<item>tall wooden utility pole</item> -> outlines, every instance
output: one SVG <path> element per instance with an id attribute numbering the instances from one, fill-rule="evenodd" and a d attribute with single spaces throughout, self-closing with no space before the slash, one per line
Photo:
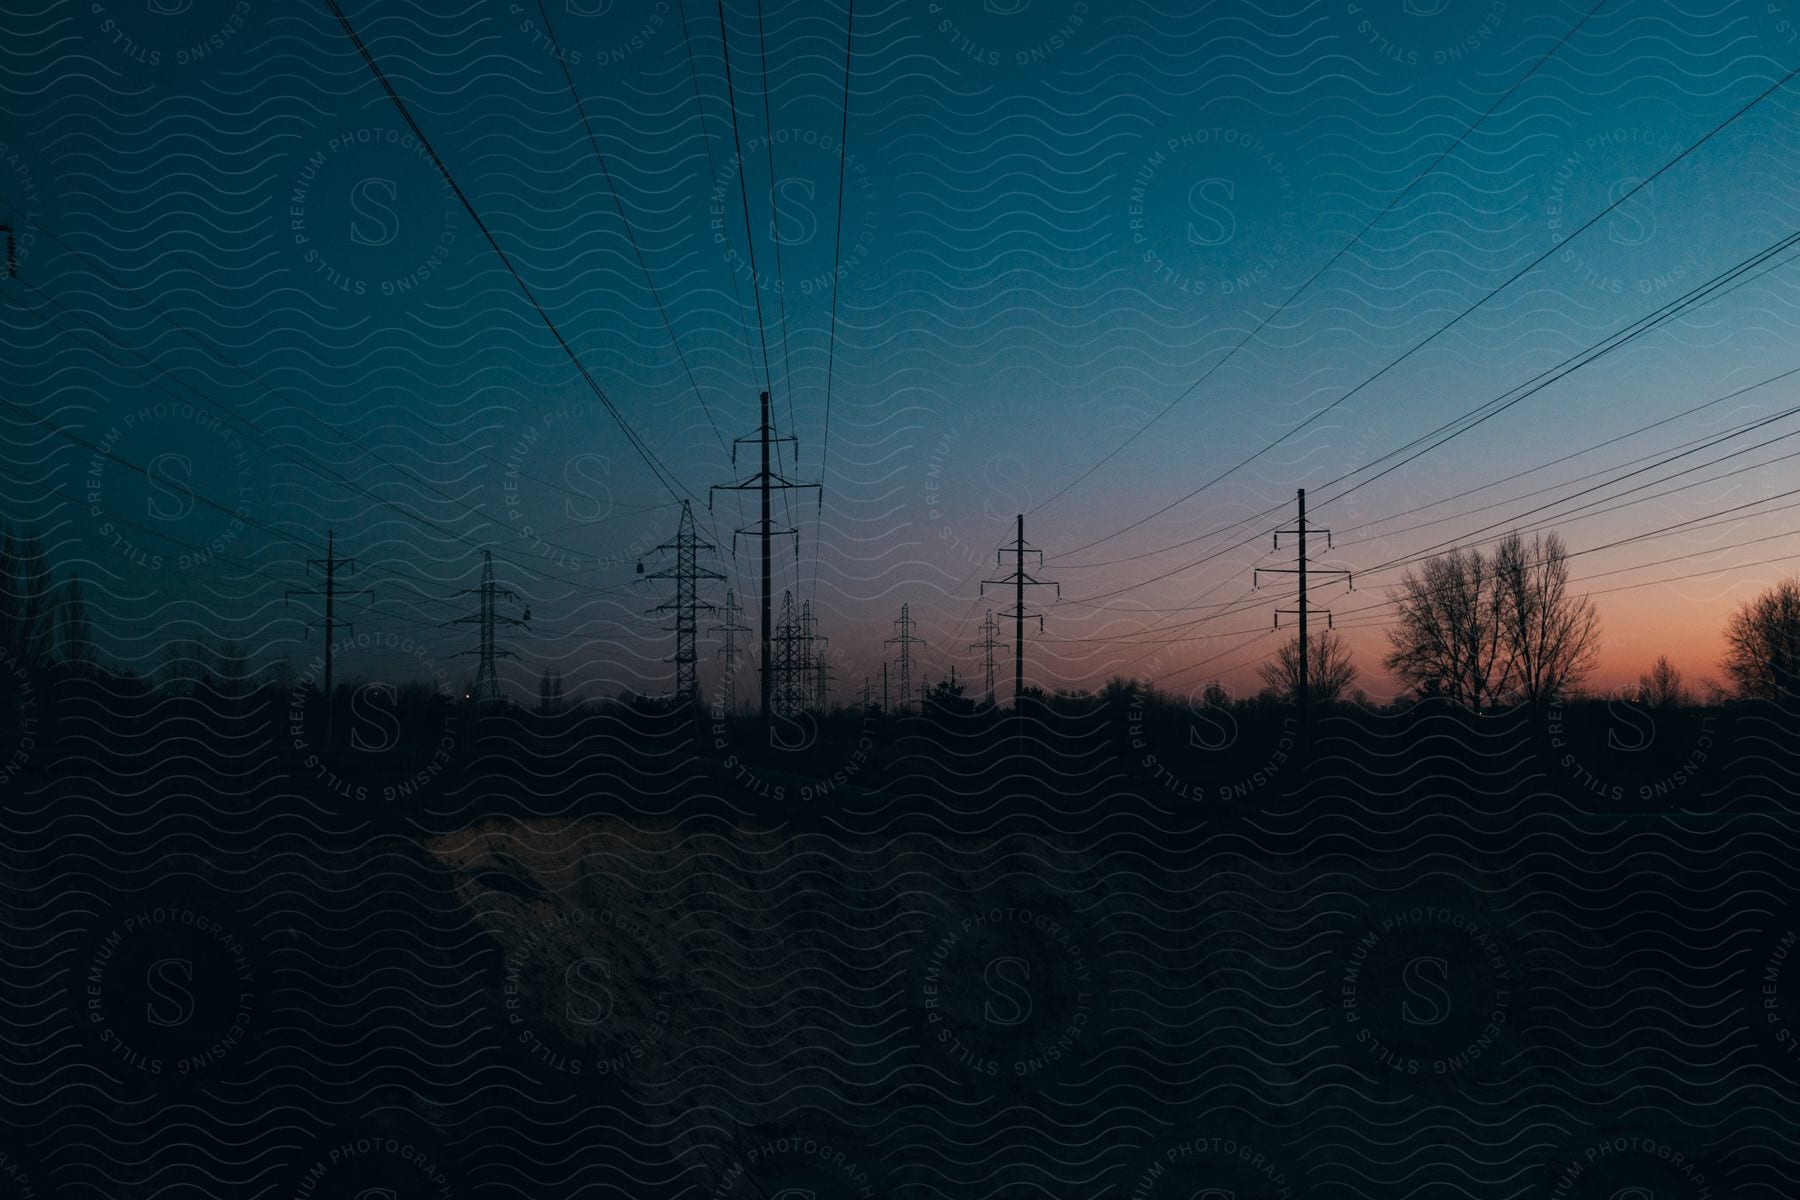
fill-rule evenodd
<path id="1" fill-rule="evenodd" d="M 326 748 L 334 747 L 334 670 L 336 630 L 341 627 L 353 631 L 353 624 L 335 621 L 335 601 L 338 593 L 337 576 L 340 569 L 350 574 L 356 571 L 355 559 L 336 557 L 334 531 L 328 530 L 327 555 L 322 559 L 308 559 L 306 565 L 308 575 L 315 569 L 323 572 L 324 589 L 289 590 L 286 594 L 287 601 L 296 596 L 323 596 L 325 604 L 323 625 L 324 645 L 323 685 L 326 715 Z M 367 594 L 369 589 L 353 589 L 352 594 Z"/>
<path id="2" fill-rule="evenodd" d="M 1331 547 L 1330 530 L 1310 528 L 1306 514 L 1305 489 L 1297 489 L 1298 516 L 1295 528 L 1275 530 L 1273 548 L 1279 550 L 1279 538 L 1284 534 L 1297 536 L 1297 558 L 1295 568 L 1258 568 L 1253 571 L 1253 588 L 1262 573 L 1287 574 L 1296 575 L 1298 583 L 1297 607 L 1292 609 L 1276 608 L 1273 626 L 1278 629 L 1281 615 L 1293 615 L 1298 617 L 1298 659 L 1296 699 L 1299 712 L 1300 744 L 1303 754 L 1310 751 L 1310 698 L 1309 659 L 1311 655 L 1308 614 L 1317 611 L 1326 616 L 1329 630 L 1331 626 L 1331 614 L 1329 609 L 1312 609 L 1308 599 L 1308 573 L 1343 578 L 1353 583 L 1353 574 L 1346 570 L 1312 568 L 1308 559 L 1307 540 L 1309 529 L 1326 535 L 1328 551 Z"/>
<path id="3" fill-rule="evenodd" d="M 1042 552 L 1029 546 L 1024 537 L 1024 516 L 1018 514 L 1016 541 L 1012 551 L 1016 557 L 1015 573 L 997 580 L 983 580 L 981 586 L 981 594 L 985 595 L 985 587 L 1013 585 L 1015 593 L 1015 603 L 1012 612 L 1015 624 L 1015 709 L 1022 714 L 1024 646 L 1024 622 L 1028 616 L 1035 616 L 1043 630 L 1043 618 L 1041 614 L 1027 613 L 1025 605 L 1025 587 L 1030 586 L 1053 586 L 1060 601 L 1060 585 L 1051 581 L 1040 581 L 1025 571 L 1025 556 L 1029 553 L 1038 554 L 1040 570 L 1043 562 Z M 1006 551 L 997 552 L 997 559 L 1003 559 Z"/>
<path id="4" fill-rule="evenodd" d="M 755 443 L 760 446 L 760 471 L 749 478 L 725 485 L 713 485 L 709 493 L 709 511 L 713 494 L 720 490 L 761 492 L 761 519 L 755 526 L 737 529 L 733 535 L 755 533 L 761 539 L 761 645 L 760 716 L 763 746 L 769 746 L 771 736 L 771 701 L 773 680 L 771 654 L 773 631 L 772 606 L 772 539 L 776 533 L 797 536 L 797 530 L 788 528 L 775 529 L 772 520 L 772 492 L 822 487 L 817 483 L 793 483 L 771 469 L 771 446 L 784 442 L 798 442 L 793 436 L 776 436 L 771 423 L 769 394 L 760 393 L 760 421 L 756 434 L 733 440 L 732 463 L 735 468 L 738 444 Z"/>

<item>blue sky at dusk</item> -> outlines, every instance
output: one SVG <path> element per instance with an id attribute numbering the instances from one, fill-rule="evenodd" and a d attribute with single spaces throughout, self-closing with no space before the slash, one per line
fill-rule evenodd
<path id="1" fill-rule="evenodd" d="M 1781 87 L 1659 176 L 1657 172 L 1800 65 L 1800 6 L 1756 0 L 1105 5 L 1077 0 L 856 3 L 844 158 L 846 6 L 839 0 L 724 6 L 693 0 L 345 4 L 346 15 L 532 295 L 679 494 L 666 488 L 589 387 L 325 6 L 122 0 L 27 10 L 0 51 L 0 216 L 18 230 L 18 279 L 6 282 L 3 494 L 10 519 L 45 533 L 60 569 L 81 574 L 108 656 L 149 670 L 170 638 L 236 639 L 262 663 L 317 654 L 306 560 L 324 556 L 326 529 L 357 562 L 343 675 L 465 677 L 482 547 L 534 617 L 506 670 L 521 699 L 547 664 L 590 693 L 669 687 L 657 586 L 636 582 L 689 496 L 738 600 L 750 606 L 758 586 L 749 501 L 708 489 L 748 475 L 765 363 L 790 478 L 824 484 L 776 503 L 801 536 L 778 545 L 776 589 L 814 600 L 844 698 L 879 667 L 902 602 L 919 622 L 925 672 L 973 674 L 986 580 L 1019 512 L 1044 562 L 1028 675 L 1043 686 L 1093 686 L 1114 673 L 1251 690 L 1286 585 L 1250 572 L 1293 563 L 1270 543 L 1302 486 L 1334 542 L 1318 563 L 1359 572 L 1355 590 L 1321 587 L 1376 696 L 1392 559 L 1517 528 L 1560 531 L 1606 625 L 1599 686 L 1629 679 L 1665 651 L 1695 679 L 1715 672 L 1725 611 L 1800 561 L 1791 536 L 1792 416 L 1578 497 L 1687 443 L 1721 436 L 1800 404 L 1790 247 L 1713 295 L 1363 488 L 1356 470 L 1529 383 L 1800 230 L 1795 84 Z M 585 110 L 585 123 L 544 30 L 546 16 Z"/>

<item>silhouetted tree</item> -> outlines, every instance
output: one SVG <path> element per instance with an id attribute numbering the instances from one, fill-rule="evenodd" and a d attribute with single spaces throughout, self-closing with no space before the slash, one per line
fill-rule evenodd
<path id="1" fill-rule="evenodd" d="M 1423 697 L 1440 695 L 1478 710 L 1497 701 L 1507 681 L 1504 609 L 1489 561 L 1476 549 L 1459 549 L 1426 561 L 1417 572 L 1409 568 L 1388 598 L 1397 608 L 1398 623 L 1388 634 L 1392 649 L 1383 664 Z"/>
<path id="2" fill-rule="evenodd" d="M 1536 535 L 1529 544 L 1515 532 L 1501 541 L 1490 559 L 1490 570 L 1502 619 L 1501 645 L 1510 696 L 1534 707 L 1550 702 L 1586 677 L 1598 662 L 1599 617 L 1589 597 L 1570 595 L 1566 545 L 1556 533 Z"/>
<path id="3" fill-rule="evenodd" d="M 291 659 L 284 657 L 269 664 L 264 671 L 264 679 L 267 684 L 279 692 L 288 693 L 292 692 L 296 675 Z"/>
<path id="4" fill-rule="evenodd" d="M 213 658 L 205 646 L 196 640 L 184 638 L 172 641 L 165 646 L 162 660 L 156 671 L 155 682 L 158 689 L 173 695 L 191 695 L 200 690 L 214 685 Z"/>
<path id="5" fill-rule="evenodd" d="M 241 698 L 253 688 L 253 670 L 248 652 L 241 643 L 229 639 L 220 643 L 214 652 L 211 679 L 212 685 L 220 695 L 232 698 Z"/>
<path id="6" fill-rule="evenodd" d="M 1664 708 L 1687 707 L 1691 702 L 1691 696 L 1683 683 L 1681 673 L 1666 656 L 1659 656 L 1650 670 L 1640 676 L 1638 692 L 1640 702 L 1651 707 Z"/>
<path id="7" fill-rule="evenodd" d="M 44 669 L 52 662 L 57 630 L 56 619 L 59 598 L 47 555 L 37 536 L 0 530 L 0 645 L 29 670 L 36 671 Z"/>
<path id="8" fill-rule="evenodd" d="M 1724 632 L 1728 650 L 1722 665 L 1740 698 L 1783 699 L 1792 697 L 1800 680 L 1800 581 L 1790 576 L 1743 605 L 1729 619 Z"/>
<path id="9" fill-rule="evenodd" d="M 1391 648 L 1383 663 L 1422 697 L 1441 696 L 1479 710 L 1507 700 L 1544 704 L 1577 684 L 1592 671 L 1598 654 L 1599 621 L 1591 599 L 1570 594 L 1566 547 L 1556 534 L 1538 535 L 1528 544 L 1516 532 L 1502 540 L 1490 555 L 1473 548 L 1455 550 L 1425 562 L 1417 573 L 1409 569 L 1389 596 L 1400 618 L 1389 634 Z"/>
<path id="10" fill-rule="evenodd" d="M 1330 631 L 1308 635 L 1308 689 L 1311 700 L 1318 703 L 1330 703 L 1339 700 L 1355 680 L 1358 672 L 1342 639 Z M 1274 658 L 1259 667 L 1260 676 L 1281 701 L 1297 703 L 1300 665 L 1300 639 L 1297 635 L 1280 647 Z"/>
<path id="11" fill-rule="evenodd" d="M 1128 707 L 1138 698 L 1141 688 L 1139 681 L 1121 676 L 1113 676 L 1103 685 L 1100 695 L 1110 711 L 1121 711 Z"/>
<path id="12" fill-rule="evenodd" d="M 973 711 L 974 705 L 965 699 L 965 687 L 961 681 L 945 679 L 927 688 L 926 697 L 928 709 L 940 712 L 966 714 Z"/>

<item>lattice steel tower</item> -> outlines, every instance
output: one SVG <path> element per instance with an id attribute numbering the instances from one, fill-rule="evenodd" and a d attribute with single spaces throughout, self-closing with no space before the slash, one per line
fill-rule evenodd
<path id="1" fill-rule="evenodd" d="M 700 580 L 724 580 L 724 575 L 700 565 L 699 557 L 702 552 L 716 552 L 716 547 L 701 540 L 697 535 L 689 502 L 683 500 L 682 513 L 675 538 L 656 547 L 657 552 L 671 552 L 675 559 L 669 568 L 645 574 L 641 562 L 638 570 L 646 580 L 669 579 L 675 581 L 675 595 L 671 600 L 648 611 L 652 613 L 674 613 L 674 623 L 662 628 L 676 635 L 676 646 L 672 661 L 676 666 L 674 695 L 687 700 L 697 699 L 697 616 L 700 611 L 714 612 L 716 607 L 697 598 Z"/>
<path id="2" fill-rule="evenodd" d="M 725 603 L 723 607 L 724 624 L 710 627 L 709 631 L 724 634 L 724 645 L 720 652 L 724 665 L 720 688 L 724 711 L 728 715 L 734 712 L 736 705 L 735 682 L 738 664 L 738 652 L 737 635 L 754 632 L 751 628 L 741 623 L 742 611 L 736 602 L 734 589 L 727 589 Z"/>
<path id="3" fill-rule="evenodd" d="M 527 606 L 520 618 L 500 616 L 497 610 L 500 600 L 518 603 L 519 597 L 510 589 L 497 587 L 494 577 L 491 550 L 483 550 L 483 580 L 478 588 L 463 590 L 462 594 L 479 594 L 479 606 L 476 614 L 454 620 L 450 624 L 476 624 L 480 627 L 478 650 L 461 652 L 462 656 L 475 655 L 479 658 L 476 680 L 470 694 L 475 700 L 499 700 L 501 696 L 497 673 L 497 659 L 517 657 L 511 650 L 498 647 L 496 639 L 497 626 L 506 625 L 529 629 L 530 610 Z"/>
<path id="4" fill-rule="evenodd" d="M 998 628 L 993 610 L 988 610 L 982 628 L 983 640 L 971 644 L 971 649 L 980 649 L 984 651 L 984 673 L 987 702 L 991 705 L 995 703 L 996 681 L 996 668 L 994 652 L 1001 644 L 998 635 Z"/>
<path id="5" fill-rule="evenodd" d="M 911 679 L 911 648 L 916 645 L 922 647 L 927 643 L 911 634 L 915 624 L 910 616 L 909 604 L 903 603 L 900 616 L 896 622 L 898 636 L 886 640 L 884 645 L 899 645 L 898 668 L 898 688 L 903 709 L 912 699 Z"/>

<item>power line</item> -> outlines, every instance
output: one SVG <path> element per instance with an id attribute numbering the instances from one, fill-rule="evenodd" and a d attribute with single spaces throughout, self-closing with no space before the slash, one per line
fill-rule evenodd
<path id="1" fill-rule="evenodd" d="M 0 204 L 17 213 L 31 227 L 57 244 L 62 250 L 130 296 L 165 325 L 240 374 L 266 394 L 332 436 L 390 470 L 401 471 L 400 467 L 346 432 L 341 427 L 318 416 L 307 405 L 296 402 L 281 389 L 272 386 L 223 350 L 217 341 L 172 318 L 138 290 L 126 284 L 102 263 L 70 245 L 66 240 L 11 201 L 0 196 Z M 212 281 L 220 291 L 236 300 L 258 323 L 280 338 L 289 336 L 288 331 L 276 328 L 242 291 L 234 294 L 226 282 Z M 514 464 L 503 464 L 478 447 L 470 446 L 468 450 L 492 465 L 503 466 L 525 479 L 569 497 L 578 494 L 553 482 L 517 469 Z M 451 496 L 415 474 L 411 477 L 446 501 L 486 520 L 479 511 Z M 39 151 L 31 151 L 48 165 L 55 165 Z"/>
<path id="2" fill-rule="evenodd" d="M 1582 491 L 1574 495 L 1544 504 L 1510 518 L 1490 523 L 1482 528 L 1466 533 L 1459 538 L 1443 541 L 1421 550 L 1397 557 L 1375 567 L 1370 571 L 1386 571 L 1434 556 L 1434 552 L 1448 547 L 1467 544 L 1468 539 L 1505 526 L 1516 526 L 1518 521 L 1613 484 L 1675 461 L 1690 454 L 1709 447 L 1702 446 L 1683 450 L 1679 453 L 1668 456 L 1661 461 L 1636 469 L 1618 478 Z M 1717 481 L 1748 470 L 1763 468 L 1784 460 L 1800 456 L 1800 450 L 1769 462 L 1753 464 L 1716 477 L 1696 481 L 1660 492 L 1655 492 L 1606 508 L 1595 508 L 1612 500 L 1617 500 L 1617 496 L 1600 499 L 1571 512 L 1558 515 L 1555 520 L 1565 522 L 1602 515 L 1667 495 Z M 1664 478 L 1646 483 L 1621 495 L 1628 495 L 1684 475 L 1764 447 L 1778 441 L 1800 435 L 1800 431 L 1794 431 L 1693 467 Z M 1715 439 L 1714 444 L 1800 412 L 1800 405 L 1758 422 L 1748 428 L 1735 431 Z M 1734 512 L 1785 497 L 1793 492 L 1784 492 L 1723 511 Z M 1660 533 L 1720 515 L 1713 513 L 1678 523 L 1655 532 Z M 1542 523 L 1533 528 L 1546 528 L 1548 523 Z"/>
<path id="3" fill-rule="evenodd" d="M 537 3 L 546 34 L 551 44 L 552 55 L 557 61 L 578 111 L 587 139 L 604 176 L 616 209 L 624 225 L 627 236 L 691 387 L 705 414 L 721 447 L 725 449 L 725 442 L 699 387 L 643 253 L 604 154 L 600 148 L 585 107 L 560 48 L 542 0 Z"/>
<path id="4" fill-rule="evenodd" d="M 1452 431 L 1401 461 L 1327 499 L 1329 504 L 1379 479 L 1504 412 L 1563 377 L 1663 326 L 1687 311 L 1733 291 L 1786 263 L 1776 263 L 1752 275 L 1748 272 L 1800 243 L 1800 231 L 1781 239 L 1637 321 L 1516 389 L 1520 393 L 1510 399 L 1499 398 L 1459 417 L 1366 465 L 1326 483 L 1329 487 L 1447 430 Z M 1483 407 L 1491 410 L 1476 417 Z M 1453 429 L 1467 419 L 1469 423 Z"/>
<path id="5" fill-rule="evenodd" d="M 722 58 L 737 159 L 737 171 L 748 261 L 764 370 L 764 391 L 774 394 L 766 335 L 766 325 L 761 302 L 761 277 L 756 265 L 754 232 L 747 197 L 747 181 L 748 163 L 744 153 L 729 54 L 729 38 L 723 0 L 718 0 L 717 7 L 720 29 Z M 791 499 L 784 490 L 782 501 L 788 523 L 796 535 L 796 558 L 799 552 L 798 529 L 793 520 Z M 774 441 L 777 471 L 786 471 L 780 442 L 789 439 L 778 439 Z M 770 161 L 773 170 L 773 132 L 771 128 Z M 788 399 L 792 423 L 791 378 Z M 779 259 L 779 238 L 777 229 L 776 254 Z M 795 438 L 796 463 L 798 466 L 798 446 Z M 773 429 L 772 422 L 765 417 L 765 423 Z M 771 175 L 771 190 L 773 194 L 773 179 Z"/>
<path id="6" fill-rule="evenodd" d="M 240 427 L 258 444 L 295 465 L 341 484 L 352 492 L 442 537 L 474 548 L 478 546 L 466 536 L 382 497 L 306 452 L 271 437 L 258 423 L 213 400 L 187 381 L 181 379 L 142 352 L 124 344 L 117 336 L 28 281 L 21 281 L 26 288 L 63 313 L 76 320 L 125 353 L 130 354 L 174 385 L 183 389 L 200 404 Z M 457 504 L 480 521 L 504 529 L 496 520 L 446 494 L 431 482 L 413 475 L 415 480 L 450 503 Z M 183 404 L 189 401 L 152 379 L 145 379 L 102 348 L 99 353 L 114 365 Z M 77 335 L 49 315 L 35 313 L 49 326 L 73 338 Z M 540 538 L 543 544 L 571 555 L 584 553 Z"/>
<path id="7" fill-rule="evenodd" d="M 823 433 L 821 451 L 821 482 L 824 478 L 829 449 L 829 437 L 836 351 L 841 275 L 841 253 L 847 160 L 847 135 L 850 104 L 854 21 L 854 0 L 847 0 L 846 39 L 842 113 L 839 144 L 840 154 L 836 219 L 834 241 L 834 261 Z M 822 489 L 816 514 L 813 591 L 816 596 L 822 539 Z"/>
<path id="8" fill-rule="evenodd" d="M 1558 457 L 1549 461 L 1454 494 L 1437 501 L 1367 523 L 1364 527 L 1370 529 L 1501 485 L 1570 461 L 1671 423 L 1800 373 L 1800 367 L 1795 367 L 1692 407 Z M 1395 534 L 1407 533 L 1481 512 L 1534 495 L 1538 492 L 1567 486 L 1621 467 L 1634 465 L 1654 458 L 1667 451 L 1658 451 L 1611 466 L 1517 496 L 1396 530 Z M 1377 540 L 1377 535 L 1370 535 L 1343 543 L 1347 546 Z M 1707 439 L 1701 437 L 1677 444 L 1676 449 L 1696 444 Z"/>
<path id="9" fill-rule="evenodd" d="M 1547 503 L 1473 532 L 1479 534 L 1500 524 L 1510 524 L 1520 519 L 1557 506 L 1646 472 L 1669 464 L 1689 455 L 1711 448 L 1725 441 L 1769 424 L 1800 413 L 1800 406 L 1784 410 L 1769 417 L 1758 419 L 1721 434 L 1694 439 L 1664 452 L 1644 456 L 1625 464 L 1607 468 L 1555 485 L 1514 497 L 1459 514 L 1455 514 L 1396 532 L 1406 532 L 1448 522 L 1530 498 L 1542 492 L 1569 486 L 1626 467 L 1635 468 L 1613 478 L 1562 498 Z M 1793 456 L 1789 455 L 1766 462 L 1759 463 L 1709 479 L 1697 481 L 1669 491 L 1655 493 L 1629 503 L 1636 504 L 1648 499 L 1656 498 L 1705 483 L 1715 482 L 1720 479 L 1749 470 L 1767 467 Z M 1794 432 L 1790 432 L 1699 465 L 1688 470 L 1697 470 L 1768 446 L 1798 435 Z M 1684 471 L 1641 486 L 1648 487 L 1688 473 Z M 1584 509 L 1577 509 L 1572 512 L 1559 515 L 1558 520 L 1576 518 Z M 1609 509 L 1602 509 L 1586 515 L 1595 515 L 1616 510 L 1627 505 L 1619 505 Z M 1582 508 L 1591 508 L 1596 504 L 1620 497 L 1615 496 L 1598 500 Z M 1376 539 L 1372 537 L 1357 540 L 1349 544 L 1357 544 Z M 1619 495 L 1629 495 L 1640 489 L 1633 489 Z"/>
<path id="10" fill-rule="evenodd" d="M 766 325 L 762 311 L 760 292 L 760 276 L 756 267 L 753 229 L 748 206 L 746 181 L 747 161 L 744 155 L 729 54 L 729 42 L 723 0 L 717 0 L 726 88 L 730 107 L 732 128 L 737 160 L 737 171 L 748 259 L 757 319 L 757 329 L 761 346 L 765 390 L 773 391 L 766 335 Z"/>
<path id="11" fill-rule="evenodd" d="M 1370 231 L 1453 153 L 1526 82 L 1542 68 L 1609 0 L 1598 0 L 1591 10 L 1565 32 L 1562 38 L 1507 89 L 1498 100 L 1479 116 L 1421 172 L 1398 193 L 1345 244 L 1223 356 L 1198 379 L 1123 442 L 1075 479 L 1029 511 L 1028 516 L 1047 507 L 1113 459 L 1206 382 L 1355 247 L 1360 244 Z"/>
<path id="12" fill-rule="evenodd" d="M 785 292 L 781 250 L 782 240 L 778 217 L 775 154 L 777 132 L 772 120 L 765 27 L 762 0 L 758 0 L 757 17 L 767 149 L 770 203 L 770 231 L 776 266 L 776 290 L 780 313 L 784 381 L 791 428 L 796 426 L 792 394 L 792 372 L 789 351 L 789 326 L 785 306 Z"/>
<path id="13" fill-rule="evenodd" d="M 706 110 L 702 96 L 688 18 L 684 0 L 678 0 L 683 32 L 683 42 L 689 67 L 693 93 L 701 126 L 701 141 L 707 157 L 710 188 L 719 188 L 719 175 L 706 116 Z M 741 285 L 735 270 L 729 271 L 740 316 L 739 334 L 748 359 L 750 352 L 748 340 L 749 324 L 747 311 L 743 301 Z M 748 363 L 754 378 L 754 360 Z"/>
<path id="14" fill-rule="evenodd" d="M 1716 275 L 1677 298 L 1569 356 L 1561 362 L 1422 436 L 1427 438 L 1489 410 L 1459 433 L 1501 412 L 1577 370 L 1657 329 L 1702 303 L 1717 299 L 1747 282 L 1746 274 L 1800 240 L 1800 233 L 1783 238 Z M 1086 599 L 1090 601 L 1109 598 L 1154 583 L 1214 560 L 1256 539 L 1261 533 L 1253 533 L 1238 542 L 1132 585 L 1128 584 Z M 1072 569 L 1088 569 L 1160 554 L 1223 534 L 1274 513 L 1274 507 L 1231 524 L 1158 549 L 1106 562 L 1065 565 Z M 1340 475 L 1325 486 L 1345 481 L 1404 450 L 1405 446 Z M 1330 504 L 1403 464 L 1328 497 L 1322 504 Z M 1411 461 L 1456 436 L 1454 432 L 1406 460 Z M 1407 444 L 1416 446 L 1421 438 Z"/>
<path id="15" fill-rule="evenodd" d="M 1441 164 L 1447 156 L 1463 144 L 1473 131 L 1495 111 L 1553 56 L 1594 16 L 1608 0 L 1599 0 L 1585 16 L 1565 33 L 1562 39 L 1509 88 L 1488 110 L 1479 117 L 1444 151 L 1379 213 L 1363 226 L 1354 238 L 1341 249 L 1298 289 L 1287 297 L 1276 310 L 1264 319 L 1217 363 L 1146 424 L 1097 463 L 1043 502 L 1029 510 L 1034 513 L 1051 504 L 1108 462 L 1134 441 L 1208 379 L 1293 302 L 1346 253 L 1361 241 L 1371 229 L 1425 178 Z M 1059 559 L 1082 551 L 1145 523 L 1190 498 L 1196 492 L 1123 529 L 1115 531 L 1105 537 L 1054 557 Z M 1217 532 L 1224 532 L 1247 523 L 1270 516 L 1281 507 L 1277 505 Z M 972 606 L 957 625 L 958 634 L 973 614 L 978 604 Z M 1260 535 L 1260 531 L 1227 548 L 1226 552 L 1247 544 Z M 1187 566 L 1191 567 L 1209 559 L 1203 559 Z M 1105 595 L 1116 595 L 1120 592 L 1112 592 Z M 1153 554 L 1163 552 L 1159 550 L 1148 553 Z M 1166 574 L 1155 578 L 1167 578 Z"/>
<path id="16" fill-rule="evenodd" d="M 655 477 L 672 494 L 694 496 L 669 473 L 599 385 L 511 261 L 389 81 L 336 0 L 325 0 L 340 24 L 411 131 L 428 154 L 445 180 L 528 301 L 588 386 Z"/>
<path id="17" fill-rule="evenodd" d="M 1475 302 L 1465 307 L 1446 323 L 1343 394 L 1261 448 L 1174 501 L 1140 519 L 1073 549 L 1067 553 L 1075 554 L 1128 532 L 1194 498 L 1258 459 L 1392 371 L 1466 319 L 1485 304 L 1592 227 L 1703 146 L 1769 96 L 1789 83 L 1800 71 L 1797 67 L 1722 121 L 1587 220 L 1563 240 L 1537 256 Z"/>

